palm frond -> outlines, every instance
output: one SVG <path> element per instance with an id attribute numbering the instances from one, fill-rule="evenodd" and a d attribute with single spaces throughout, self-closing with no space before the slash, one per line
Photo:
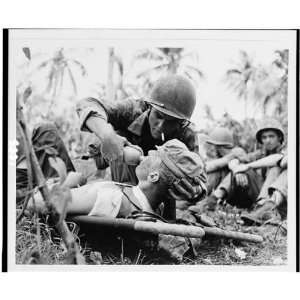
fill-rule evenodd
<path id="1" fill-rule="evenodd" d="M 53 61 L 52 57 L 51 59 L 49 59 L 45 61 L 44 61 L 40 64 L 37 66 L 38 71 L 39 70 L 45 67 L 51 62 Z"/>
<path id="2" fill-rule="evenodd" d="M 69 66 L 65 67 L 67 68 L 69 75 L 73 88 L 75 94 L 77 94 L 77 86 L 73 75 L 71 70 Z"/>
<path id="3" fill-rule="evenodd" d="M 28 60 L 31 60 L 31 52 L 29 47 L 24 47 L 22 48 L 23 52 Z"/>
<path id="4" fill-rule="evenodd" d="M 119 71 L 121 75 L 122 77 L 124 73 L 124 69 L 123 62 L 120 56 L 115 55 L 115 61 L 118 67 Z"/>
<path id="5" fill-rule="evenodd" d="M 58 89 L 58 93 L 60 94 L 62 90 L 63 86 L 64 79 L 65 69 L 66 68 L 62 68 L 60 72 L 60 80 Z"/>
<path id="6" fill-rule="evenodd" d="M 55 68 L 53 64 L 48 75 L 49 80 L 48 83 L 46 90 L 46 92 L 50 92 L 53 86 L 53 81 L 55 74 Z"/>
<path id="7" fill-rule="evenodd" d="M 53 88 L 52 97 L 54 100 L 57 95 L 58 81 L 59 83 L 60 73 L 58 72 L 57 71 L 54 75 L 53 82 L 53 86 L 52 84 Z"/>
<path id="8" fill-rule="evenodd" d="M 158 48 L 155 48 L 151 49 L 144 49 L 140 50 L 134 55 L 134 59 L 136 60 L 143 59 L 147 59 L 151 60 L 160 61 L 165 59 L 165 56 L 163 52 Z"/>
<path id="9" fill-rule="evenodd" d="M 71 61 L 79 67 L 81 71 L 82 76 L 85 76 L 87 73 L 87 71 L 84 65 L 80 62 L 78 60 L 72 59 Z"/>
<path id="10" fill-rule="evenodd" d="M 197 74 L 198 77 L 199 75 L 199 78 L 204 78 L 204 76 L 203 72 L 199 69 L 195 67 L 190 65 L 186 65 L 185 67 L 189 70 L 190 70 Z"/>
<path id="11" fill-rule="evenodd" d="M 197 83 L 194 77 L 195 76 L 192 76 L 187 70 L 182 73 L 194 83 L 196 84 Z"/>
<path id="12" fill-rule="evenodd" d="M 240 70 L 236 69 L 231 69 L 226 71 L 226 76 L 237 75 L 241 75 L 242 73 Z"/>
<path id="13" fill-rule="evenodd" d="M 150 75 L 150 73 L 162 71 L 162 70 L 167 69 L 169 64 L 167 63 L 163 63 L 165 64 L 161 64 L 154 67 L 149 68 L 137 74 L 136 76 L 138 79 L 142 77 L 146 77 Z"/>

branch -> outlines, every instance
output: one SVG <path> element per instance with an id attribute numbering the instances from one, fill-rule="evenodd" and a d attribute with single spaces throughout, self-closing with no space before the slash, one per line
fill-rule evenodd
<path id="1" fill-rule="evenodd" d="M 17 98 L 18 116 L 18 125 L 25 143 L 25 152 L 29 156 L 28 165 L 28 172 L 29 176 L 33 175 L 36 183 L 41 193 L 46 205 L 48 211 L 55 224 L 55 226 L 63 240 L 68 250 L 70 260 L 69 263 L 76 264 L 80 263 L 82 264 L 84 263 L 84 259 L 80 252 L 79 247 L 76 242 L 65 221 L 61 219 L 61 215 L 53 204 L 51 200 L 52 196 L 46 184 L 45 185 L 46 181 L 33 148 L 31 141 L 28 137 L 29 136 L 26 130 L 26 126 L 24 121 L 23 114 L 18 103 L 18 99 Z M 30 183 L 31 188 L 33 183 Z"/>

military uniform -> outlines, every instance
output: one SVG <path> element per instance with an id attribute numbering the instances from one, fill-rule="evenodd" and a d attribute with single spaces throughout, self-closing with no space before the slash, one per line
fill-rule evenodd
<path id="1" fill-rule="evenodd" d="M 261 183 L 260 188 L 260 192 L 258 196 L 257 195 L 257 200 L 262 199 L 268 198 L 270 194 L 270 188 L 274 182 L 278 181 L 275 186 L 281 191 L 284 191 L 285 198 L 287 195 L 287 180 L 283 179 L 286 177 L 286 170 L 284 170 L 278 166 L 273 166 L 275 167 L 263 168 L 255 171 L 257 176 L 258 176 Z M 271 152 L 267 152 L 262 149 L 256 151 L 248 154 L 249 163 L 263 158 L 273 154 L 280 154 L 285 155 L 286 151 L 285 147 L 282 145 L 275 149 Z M 282 177 L 277 181 L 278 176 Z M 280 174 L 284 171 L 282 175 Z"/>
<path id="2" fill-rule="evenodd" d="M 42 171 L 46 179 L 56 177 L 58 176 L 57 172 L 51 167 L 49 163 L 48 158 L 52 156 L 59 156 L 64 162 L 66 166 L 67 172 L 76 171 L 68 154 L 66 148 L 62 140 L 59 136 L 57 129 L 53 124 L 46 123 L 44 124 L 39 124 L 34 128 L 32 133 L 31 140 L 35 153 L 40 165 Z M 17 157 L 16 180 L 17 202 L 21 202 L 24 198 L 28 190 L 28 173 L 26 168 L 18 167 L 19 163 L 25 159 L 25 145 L 17 126 L 17 140 L 19 144 L 17 151 Z M 35 187 L 36 182 L 33 182 Z"/>
<path id="3" fill-rule="evenodd" d="M 242 187 L 237 185 L 234 177 L 227 166 L 219 170 L 208 174 L 208 194 L 212 192 L 213 190 L 222 189 L 226 191 L 226 200 L 229 204 L 237 206 L 243 208 L 248 208 L 252 206 L 258 196 L 263 182 L 261 178 L 257 176 L 256 172 L 253 170 L 249 170 L 245 173 L 248 179 L 248 187 Z"/>
<path id="4" fill-rule="evenodd" d="M 259 192 L 261 184 L 254 171 L 250 170 L 247 174 L 249 185 L 246 187 L 242 187 L 237 185 L 234 177 L 227 165 L 217 167 L 217 170 L 213 171 L 207 171 L 207 182 L 208 196 L 215 190 L 222 190 L 226 191 L 226 201 L 233 205 L 246 208 L 251 206 L 255 200 Z M 226 155 L 230 155 L 234 150 L 238 150 L 234 146 L 234 141 L 232 133 L 229 129 L 222 127 L 216 127 L 210 132 L 209 136 L 203 137 L 205 144 L 210 144 L 214 146 L 214 149 L 206 149 L 210 152 L 215 152 L 215 157 L 207 160 L 206 165 L 211 161 L 222 159 L 223 155 L 215 151 L 217 147 L 222 147 L 229 149 Z M 246 152 L 238 146 L 240 151 L 239 160 L 242 163 L 247 162 L 248 160 Z M 216 199 L 213 197 L 209 197 L 206 202 L 208 203 L 203 202 L 201 206 L 205 205 L 214 207 L 216 203 Z"/>
<path id="5" fill-rule="evenodd" d="M 263 182 L 257 200 L 254 210 L 250 213 L 243 213 L 241 217 L 245 224 L 248 225 L 254 224 L 261 225 L 271 220 L 281 219 L 286 217 L 287 191 L 288 187 L 287 174 L 287 168 L 281 166 L 281 160 L 277 162 L 277 166 L 259 169 L 260 173 L 256 177 L 261 177 Z M 284 132 L 280 123 L 276 120 L 272 118 L 266 118 L 261 124 L 256 134 L 257 143 L 263 144 L 262 139 L 262 133 L 265 131 L 273 131 L 277 133 L 278 140 L 280 144 L 276 148 L 271 151 L 261 150 L 249 154 L 249 161 L 255 161 L 267 157 L 273 154 L 282 154 L 282 158 L 286 155 L 286 150 L 284 147 Z M 277 198 L 276 194 L 273 195 L 274 191 L 278 191 L 281 193 L 281 197 Z"/>
<path id="6" fill-rule="evenodd" d="M 103 100 L 98 100 L 94 98 L 85 98 L 78 103 L 77 108 L 77 112 L 79 117 L 81 130 L 90 132 L 86 125 L 86 120 L 91 116 L 101 118 L 105 120 L 112 125 L 115 131 L 120 135 L 124 137 L 131 143 L 141 147 L 146 156 L 149 150 L 154 150 L 156 146 L 162 145 L 163 141 L 156 140 L 152 138 L 148 121 L 150 106 L 145 99 L 137 99 L 131 98 L 120 101 L 110 102 Z M 110 164 L 112 180 L 119 182 L 125 182 L 133 184 L 137 184 L 137 179 L 134 171 L 136 167 L 115 161 Z M 197 137 L 192 124 L 183 124 L 182 128 L 174 136 L 165 138 L 168 140 L 175 138 L 184 143 L 190 151 L 198 152 L 199 149 Z M 103 169 L 108 167 L 108 162 L 101 156 L 101 145 L 98 139 L 98 143 L 89 145 L 91 155 L 94 156 L 98 169 Z"/>

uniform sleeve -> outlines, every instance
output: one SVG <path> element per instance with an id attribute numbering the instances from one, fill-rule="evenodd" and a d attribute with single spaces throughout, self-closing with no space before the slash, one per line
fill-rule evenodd
<path id="1" fill-rule="evenodd" d="M 92 116 L 101 118 L 107 121 L 108 118 L 106 109 L 100 100 L 90 97 L 89 98 L 85 98 L 79 101 L 79 102 L 76 107 L 76 110 L 79 118 L 80 128 L 83 131 L 90 131 L 86 126 L 86 120 L 90 117 Z"/>
<path id="2" fill-rule="evenodd" d="M 141 99 L 136 99 L 130 98 L 122 100 L 114 101 L 99 100 L 94 98 L 85 98 L 80 101 L 77 106 L 77 113 L 79 117 L 80 125 L 80 129 L 83 131 L 90 131 L 86 126 L 86 120 L 91 116 L 102 118 L 112 125 L 116 130 L 125 128 L 129 126 L 143 111 L 147 104 Z"/>

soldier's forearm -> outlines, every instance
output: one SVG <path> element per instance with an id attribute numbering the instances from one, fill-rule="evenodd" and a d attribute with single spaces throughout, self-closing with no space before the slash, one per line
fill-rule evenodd
<path id="1" fill-rule="evenodd" d="M 116 134 L 112 126 L 105 120 L 101 118 L 90 116 L 86 121 L 86 125 L 90 131 L 91 131 L 102 141 L 109 136 Z"/>
<path id="2" fill-rule="evenodd" d="M 229 157 L 225 156 L 224 157 L 217 159 L 216 159 L 206 162 L 206 172 L 208 173 L 213 172 L 225 167 L 228 163 L 229 161 Z"/>
<path id="3" fill-rule="evenodd" d="M 281 154 L 274 154 L 270 155 L 261 159 L 255 161 L 247 164 L 249 168 L 255 169 L 259 168 L 270 167 L 276 166 L 278 163 L 283 157 L 283 155 Z"/>
<path id="4" fill-rule="evenodd" d="M 237 167 L 240 163 L 238 159 L 232 159 L 228 164 L 228 168 L 232 171 L 234 171 L 235 167 Z"/>

